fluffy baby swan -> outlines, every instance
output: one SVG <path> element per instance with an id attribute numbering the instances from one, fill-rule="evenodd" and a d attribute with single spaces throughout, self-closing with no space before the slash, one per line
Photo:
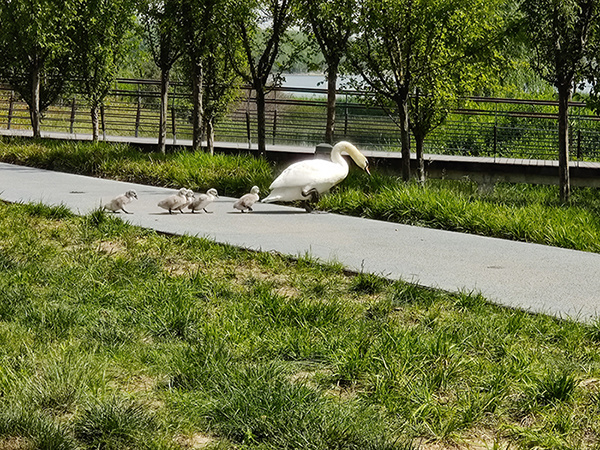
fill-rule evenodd
<path id="1" fill-rule="evenodd" d="M 342 156 L 342 152 L 346 152 L 360 168 L 369 173 L 367 158 L 352 144 L 342 140 L 334 146 L 331 152 L 331 161 L 315 159 L 300 161 L 289 166 L 276 178 L 270 186 L 271 193 L 261 202 L 287 202 L 299 200 L 304 200 L 306 209 L 309 213 L 313 209 L 308 203 L 309 197 L 314 202 L 318 201 L 321 194 L 328 192 L 331 188 L 345 179 L 349 171 L 349 167 L 346 161 Z"/>
<path id="2" fill-rule="evenodd" d="M 252 207 L 255 202 L 259 201 L 259 188 L 256 186 L 252 186 L 250 193 L 244 195 L 234 203 L 233 208 L 241 211 L 242 213 L 248 211 L 253 211 Z"/>
<path id="3" fill-rule="evenodd" d="M 188 201 L 189 190 L 185 188 L 181 188 L 178 193 L 170 196 L 162 200 L 158 204 L 158 206 L 169 211 L 171 215 L 173 210 L 179 210 L 182 214 L 181 208 L 187 205 L 189 200 Z"/>
<path id="4" fill-rule="evenodd" d="M 186 189 L 186 202 L 180 206 L 179 206 L 173 209 L 180 211 L 182 213 L 183 213 L 183 209 L 194 201 L 195 197 L 195 195 L 193 191 L 189 189 Z"/>
<path id="5" fill-rule="evenodd" d="M 104 208 L 113 212 L 116 212 L 120 210 L 128 214 L 132 214 L 126 210 L 125 210 L 124 206 L 130 203 L 134 199 L 138 198 L 137 194 L 135 190 L 129 190 L 123 194 L 119 195 L 111 200 L 107 205 L 104 205 Z"/>
<path id="6" fill-rule="evenodd" d="M 218 198 L 218 193 L 216 189 L 210 188 L 205 194 L 201 194 L 196 198 L 188 205 L 188 209 L 190 209 L 194 214 L 196 209 L 197 210 L 203 209 L 207 213 L 213 213 L 206 210 L 206 206 L 207 206 L 215 200 L 215 198 Z"/>

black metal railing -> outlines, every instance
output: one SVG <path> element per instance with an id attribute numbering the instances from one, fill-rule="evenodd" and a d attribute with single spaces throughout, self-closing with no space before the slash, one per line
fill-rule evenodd
<path id="1" fill-rule="evenodd" d="M 552 101 L 472 97 L 463 99 L 460 107 L 452 111 L 445 122 L 428 136 L 424 146 L 427 153 L 538 159 L 557 159 L 557 103 Z M 308 89 L 279 87 L 271 90 L 266 101 L 267 134 L 268 144 L 279 144 L 312 146 L 323 141 L 326 118 L 326 90 L 317 88 Z M 142 137 L 156 137 L 159 117 L 159 81 L 119 79 L 107 98 L 101 112 L 101 134 Z M 366 94 L 350 90 L 339 90 L 337 105 L 336 138 L 350 140 L 367 149 L 399 151 L 399 129 L 393 118 L 383 108 L 372 106 L 365 100 Z M 244 88 L 229 112 L 215 125 L 215 140 L 243 143 L 256 143 L 256 100 L 251 89 Z M 584 103 L 571 102 L 571 158 L 575 160 L 600 160 L 600 118 L 587 109 Z M 62 97 L 43 114 L 42 129 L 73 134 L 91 134 L 91 123 L 89 109 L 79 94 Z M 192 138 L 191 111 L 189 88 L 181 83 L 172 83 L 169 95 L 169 136 L 179 141 Z M 0 129 L 30 129 L 29 113 L 25 104 L 8 87 L 0 85 Z"/>

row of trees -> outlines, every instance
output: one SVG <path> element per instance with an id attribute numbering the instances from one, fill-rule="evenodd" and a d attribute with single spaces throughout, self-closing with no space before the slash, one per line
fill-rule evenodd
<path id="1" fill-rule="evenodd" d="M 556 88 L 559 101 L 559 151 L 561 199 L 569 200 L 568 151 L 568 103 L 576 86 L 585 81 L 595 87 L 600 71 L 598 63 L 599 23 L 598 0 L 164 0 L 7 0 L 0 5 L 0 77 L 8 81 L 29 105 L 34 135 L 40 136 L 40 112 L 49 106 L 64 89 L 66 80 L 74 80 L 89 102 L 95 140 L 98 135 L 98 112 L 131 42 L 126 36 L 138 26 L 161 74 L 161 115 L 159 129 L 159 149 L 165 150 L 167 98 L 171 70 L 176 62 L 182 60 L 192 89 L 194 148 L 199 148 L 203 132 L 211 149 L 213 122 L 226 107 L 243 81 L 257 91 L 258 147 L 262 154 L 266 147 L 265 97 L 277 74 L 294 61 L 301 49 L 282 55 L 282 47 L 292 32 L 308 34 L 323 57 L 328 87 L 326 142 L 335 140 L 335 109 L 337 77 L 340 70 L 355 75 L 354 86 L 367 91 L 397 119 L 402 150 L 402 178 L 410 179 L 410 131 L 415 137 L 419 179 L 424 177 L 423 144 L 428 134 L 443 121 L 459 95 L 489 92 L 515 60 L 527 60 L 538 74 Z"/>

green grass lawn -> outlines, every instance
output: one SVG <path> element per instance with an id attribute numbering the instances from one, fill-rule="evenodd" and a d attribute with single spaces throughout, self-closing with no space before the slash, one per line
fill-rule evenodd
<path id="1" fill-rule="evenodd" d="M 478 448 L 598 448 L 600 432 L 600 328 L 499 307 L 476 295 L 438 292 L 365 274 L 350 276 L 336 265 L 322 265 L 306 257 L 293 260 L 269 253 L 254 253 L 189 237 L 168 237 L 127 225 L 99 211 L 77 218 L 64 208 L 0 204 L 0 449 L 138 449 L 230 448 L 251 449 L 339 449 Z"/>

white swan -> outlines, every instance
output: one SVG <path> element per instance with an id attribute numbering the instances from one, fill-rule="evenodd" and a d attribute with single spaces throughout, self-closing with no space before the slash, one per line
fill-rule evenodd
<path id="1" fill-rule="evenodd" d="M 252 207 L 254 203 L 256 203 L 259 199 L 259 190 L 258 186 L 252 186 L 250 193 L 244 195 L 234 203 L 233 208 L 241 211 L 242 212 L 249 211 L 253 211 Z"/>
<path id="2" fill-rule="evenodd" d="M 178 210 L 183 213 L 184 212 L 180 210 L 189 203 L 188 196 L 191 191 L 185 188 L 181 188 L 178 193 L 170 196 L 160 201 L 157 206 L 168 210 L 171 215 L 173 210 Z"/>
<path id="3" fill-rule="evenodd" d="M 322 194 L 328 192 L 331 188 L 345 179 L 349 171 L 349 167 L 346 161 L 342 156 L 342 152 L 346 152 L 358 166 L 369 173 L 367 158 L 352 144 L 342 140 L 334 146 L 331 152 L 331 161 L 316 159 L 301 161 L 288 166 L 273 182 L 270 187 L 271 193 L 261 202 L 287 202 L 299 200 L 304 200 L 307 211 L 313 211 L 308 202 L 310 197 L 315 203 Z"/>
<path id="4" fill-rule="evenodd" d="M 197 210 L 203 209 L 206 213 L 210 213 L 205 208 L 217 198 L 218 198 L 218 193 L 216 189 L 210 188 L 205 194 L 201 194 L 187 206 L 194 214 L 196 209 Z"/>
<path id="5" fill-rule="evenodd" d="M 136 199 L 138 198 L 137 194 L 135 190 L 129 190 L 123 194 L 119 195 L 111 200 L 108 204 L 104 206 L 105 209 L 114 212 L 121 210 L 128 214 L 132 214 L 126 210 L 125 210 L 124 206 L 130 203 L 134 198 Z"/>

